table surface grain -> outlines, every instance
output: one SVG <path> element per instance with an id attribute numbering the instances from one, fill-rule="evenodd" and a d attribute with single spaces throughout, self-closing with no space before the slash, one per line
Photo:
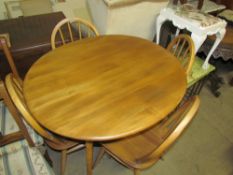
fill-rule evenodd
<path id="1" fill-rule="evenodd" d="M 27 74 L 24 81 L 24 94 L 29 109 L 38 122 L 49 130 L 60 135 L 74 139 L 90 141 L 97 141 L 110 140 L 124 137 L 142 131 L 157 123 L 176 107 L 184 95 L 186 87 L 186 77 L 183 69 L 175 57 L 174 57 L 163 48 L 149 41 L 133 37 L 117 35 L 108 35 L 74 42 L 61 47 L 54 50 L 41 57 L 31 68 Z"/>

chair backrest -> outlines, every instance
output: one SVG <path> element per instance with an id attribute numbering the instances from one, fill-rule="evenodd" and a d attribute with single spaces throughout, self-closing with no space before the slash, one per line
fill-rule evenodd
<path id="1" fill-rule="evenodd" d="M 1 127 L 0 125 L 1 130 L 5 131 L 9 129 L 8 127 L 12 128 L 14 127 L 14 123 L 11 123 L 9 118 L 6 119 L 6 117 L 10 117 L 12 116 L 19 128 L 19 130 L 14 132 L 14 131 L 7 133 L 1 133 L 3 136 L 0 137 L 1 141 L 0 142 L 0 146 L 7 144 L 8 144 L 17 140 L 23 139 L 25 138 L 30 146 L 34 146 L 35 145 L 32 139 L 29 134 L 27 129 L 22 120 L 17 110 L 12 102 L 12 101 L 6 89 L 4 82 L 0 80 L 0 97 L 2 101 L 3 99 L 3 104 L 1 104 L 1 108 L 2 110 L 6 107 L 7 107 L 10 113 L 11 116 L 9 116 L 6 111 L 1 113 Z M 10 123 L 5 123 L 8 122 Z"/>
<path id="2" fill-rule="evenodd" d="M 97 30 L 94 26 L 94 25 L 85 20 L 78 18 L 70 19 L 66 18 L 66 19 L 61 20 L 54 28 L 52 32 L 51 39 L 51 43 L 52 49 L 54 49 L 58 46 L 56 45 L 63 45 L 69 42 L 72 42 L 79 39 L 83 39 L 83 38 L 99 36 L 99 34 Z M 58 36 L 61 42 L 57 44 L 56 44 L 58 40 Z"/>
<path id="3" fill-rule="evenodd" d="M 162 142 L 159 146 L 154 149 L 151 153 L 145 156 L 141 159 L 139 160 L 142 164 L 142 162 L 146 162 L 146 164 L 151 164 L 147 162 L 153 162 L 162 156 L 168 149 L 178 138 L 183 132 L 184 130 L 188 125 L 194 117 L 199 107 L 200 103 L 199 97 L 197 96 L 193 96 L 180 107 L 166 119 L 156 126 L 156 128 L 152 131 L 159 132 Z"/>
<path id="4" fill-rule="evenodd" d="M 36 121 L 28 109 L 25 103 L 24 96 L 23 97 L 22 87 L 20 83 L 18 82 L 17 78 L 14 77 L 12 73 L 11 73 L 6 76 L 5 82 L 7 90 L 14 104 L 25 120 L 34 130 L 44 138 L 51 142 L 57 143 L 58 144 L 62 142 L 59 140 L 46 130 Z"/>
<path id="5" fill-rule="evenodd" d="M 181 34 L 174 38 L 170 43 L 167 48 L 167 50 L 173 54 L 181 63 L 185 70 L 187 75 L 191 72 L 191 69 L 194 62 L 195 56 L 195 47 L 194 43 L 192 39 L 189 35 L 183 34 Z"/>
<path id="6" fill-rule="evenodd" d="M 2 50 L 8 62 L 12 72 L 17 79 L 19 79 L 20 82 L 21 80 L 21 79 L 19 75 L 18 71 L 16 67 L 12 56 L 10 51 L 9 50 L 7 43 L 7 39 L 5 37 L 1 36 L 0 39 L 0 50 Z"/>

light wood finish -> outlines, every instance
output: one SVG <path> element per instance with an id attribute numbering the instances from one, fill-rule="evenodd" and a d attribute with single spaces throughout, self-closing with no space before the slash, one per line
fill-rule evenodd
<path id="1" fill-rule="evenodd" d="M 50 133 L 38 124 L 38 123 L 31 114 L 28 109 L 25 103 L 24 97 L 22 93 L 22 88 L 20 84 L 17 79 L 12 75 L 14 74 L 8 74 L 5 81 L 6 83 L 6 87 L 12 100 L 19 111 L 22 115 L 26 122 L 39 134 L 44 138 L 46 143 L 52 148 L 56 150 L 62 151 L 61 166 L 61 174 L 65 174 L 65 169 L 66 159 L 67 153 L 73 152 L 75 150 L 80 149 L 84 147 L 84 144 L 80 144 L 79 142 L 75 142 L 71 140 L 66 140 L 62 138 L 57 137 Z"/>
<path id="2" fill-rule="evenodd" d="M 174 38 L 168 46 L 167 49 L 170 52 L 176 57 L 177 57 L 180 62 L 184 68 L 186 72 L 187 75 L 191 72 L 192 66 L 194 62 L 195 56 L 195 47 L 194 43 L 192 39 L 189 35 L 183 34 L 181 34 Z"/>
<path id="3" fill-rule="evenodd" d="M 0 146 L 2 146 L 6 144 L 8 144 L 12 142 L 20 139 L 24 139 L 25 138 L 30 146 L 35 146 L 24 124 L 22 120 L 20 115 L 12 102 L 10 97 L 5 87 L 5 86 L 4 82 L 0 80 L 0 98 L 2 99 L 4 103 L 8 108 L 8 109 L 12 115 L 18 126 L 20 130 L 18 132 L 12 133 L 6 136 L 2 137 L 0 142 Z"/>
<path id="4" fill-rule="evenodd" d="M 87 140 L 86 145 L 86 154 L 87 168 L 87 175 L 91 175 L 92 174 L 92 170 L 93 158 L 93 143 L 92 142 L 88 142 Z"/>
<path id="5" fill-rule="evenodd" d="M 1 141 L 0 146 L 7 144 L 20 139 L 26 139 L 30 147 L 31 146 L 35 146 L 24 124 L 22 120 L 20 115 L 12 102 L 10 97 L 6 89 L 4 82 L 0 79 L 0 99 L 3 100 L 4 103 L 9 110 L 17 124 L 20 130 L 18 132 L 10 134 L 11 135 L 5 136 L 3 137 Z M 21 84 L 22 86 L 22 81 L 19 76 L 18 71 L 16 67 L 12 56 L 10 51 L 9 51 L 7 38 L 3 36 L 1 36 L 0 39 L 0 51 L 4 51 L 3 52 L 10 66 L 11 70 L 17 79 L 19 79 L 19 81 Z"/>
<path id="6" fill-rule="evenodd" d="M 69 19 L 67 18 L 62 20 L 54 27 L 51 37 L 51 43 L 52 49 L 54 49 L 58 46 L 56 44 L 56 40 L 59 36 L 62 42 L 60 45 L 63 45 L 69 42 L 72 42 L 78 39 L 80 39 L 92 37 L 99 36 L 99 34 L 97 30 L 94 25 L 87 21 L 80 18 Z"/>
<path id="7" fill-rule="evenodd" d="M 7 38 L 6 38 L 2 36 L 0 38 L 0 50 L 2 50 L 7 60 L 7 62 L 8 62 L 12 72 L 17 79 L 22 82 L 17 69 L 15 65 L 14 60 L 12 56 L 10 51 L 9 50 L 7 43 L 8 43 Z"/>
<path id="8" fill-rule="evenodd" d="M 34 117 L 46 128 L 58 134 L 75 139 L 87 140 L 92 141 L 117 139 L 141 131 L 159 121 L 177 106 L 184 94 L 186 87 L 186 80 L 184 71 L 177 59 L 161 47 L 143 39 L 132 37 L 112 35 L 113 36 L 102 36 L 71 43 L 50 52 L 39 59 L 31 68 L 25 77 L 24 86 L 24 93 L 27 104 Z M 103 122 L 107 126 L 99 127 Z M 140 124 L 136 121 L 142 121 Z M 68 118 L 70 122 L 66 122 Z"/>
<path id="9" fill-rule="evenodd" d="M 164 153 L 177 139 L 183 132 L 186 127 L 190 123 L 198 109 L 200 102 L 199 98 L 196 96 L 187 101 L 182 107 L 179 107 L 175 112 L 158 124 L 147 130 L 136 135 L 119 140 L 111 142 L 107 142 L 102 144 L 104 150 L 113 157 L 120 162 L 130 168 L 134 170 L 134 175 L 139 175 L 139 170 L 141 170 L 149 167 L 156 163 Z M 103 150 L 100 151 L 99 157 L 103 155 Z M 96 160 L 99 160 L 98 155 Z"/>
<path id="10" fill-rule="evenodd" d="M 55 133 L 69 138 L 88 141 L 90 145 L 92 141 L 113 140 L 137 133 L 153 125 L 161 120 L 178 105 L 185 92 L 186 86 L 186 78 L 184 70 L 177 59 L 171 54 L 161 47 L 149 41 L 142 39 L 133 37 L 116 35 L 101 36 L 70 43 L 52 51 L 40 58 L 31 68 L 25 77 L 24 86 L 24 94 L 28 107 L 38 122 L 46 128 Z M 87 149 L 87 159 L 89 159 L 88 152 L 92 150 Z M 91 172 L 89 163 L 88 172 Z"/>

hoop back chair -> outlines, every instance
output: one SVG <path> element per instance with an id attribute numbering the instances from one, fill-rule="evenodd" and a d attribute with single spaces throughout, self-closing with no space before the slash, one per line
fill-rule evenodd
<path id="1" fill-rule="evenodd" d="M 14 132 L 11 132 L 5 139 L 0 142 L 0 146 L 7 144 L 8 141 L 11 140 L 12 142 L 17 140 L 21 140 L 25 138 L 30 146 L 35 146 L 35 145 L 32 139 L 29 134 L 27 129 L 22 120 L 21 117 L 18 112 L 11 100 L 9 95 L 6 89 L 4 82 L 0 80 L 0 97 L 3 101 L 4 104 L 1 108 L 2 108 L 6 107 L 4 105 L 6 105 L 18 127 L 19 127 L 19 130 Z M 1 124 L 1 129 L 4 128 L 3 130 L 6 130 L 6 128 L 11 127 L 12 127 L 11 123 L 8 124 L 4 123 L 8 121 L 6 118 Z M 0 116 L 4 118 L 7 117 L 5 111 L 4 113 L 0 115 L 4 115 L 6 116 Z M 4 135 L 6 134 L 4 133 L 0 133 Z"/>
<path id="2" fill-rule="evenodd" d="M 22 83 L 22 81 L 20 77 L 17 69 L 15 65 L 15 63 L 10 51 L 9 52 L 9 48 L 7 44 L 8 42 L 7 43 L 7 38 L 2 36 L 0 38 L 0 50 L 2 50 L 9 64 L 11 70 L 15 77 Z"/>
<path id="3" fill-rule="evenodd" d="M 11 100 L 9 95 L 6 89 L 4 82 L 0 79 L 0 98 L 1 100 L 2 98 L 4 106 L 1 108 L 5 108 L 6 105 L 7 107 L 10 112 L 10 113 L 14 119 L 14 120 L 19 128 L 19 131 L 14 132 L 5 137 L 4 141 L 1 142 L 0 145 L 2 145 L 6 144 L 8 140 L 14 141 L 23 139 L 25 138 L 30 146 L 35 146 L 35 145 L 31 137 L 30 136 L 26 127 L 21 119 L 21 117 L 18 112 Z M 8 41 L 6 37 L 2 36 L 0 36 L 0 51 L 2 50 L 8 62 L 12 72 L 13 72 L 14 76 L 18 78 L 19 79 L 19 83 L 22 83 L 18 72 L 11 54 L 8 47 Z M 1 123 L 1 127 L 7 127 L 5 122 Z M 1 115 L 5 115 L 5 112 L 4 114 Z M 3 129 L 6 130 L 6 128 Z M 0 116 L 3 117 L 5 116 Z"/>
<path id="4" fill-rule="evenodd" d="M 189 35 L 184 34 L 180 34 L 171 41 L 167 48 L 167 50 L 175 56 L 180 62 L 184 68 L 186 72 L 186 76 L 187 75 L 191 72 L 192 66 L 194 62 L 195 56 L 195 47 L 194 43 L 192 39 Z"/>
<path id="5" fill-rule="evenodd" d="M 80 149 L 84 147 L 84 144 L 83 144 L 62 138 L 63 137 L 56 136 L 49 132 L 40 125 L 34 118 L 31 114 L 27 107 L 25 103 L 24 97 L 22 92 L 22 88 L 20 84 L 17 80 L 13 75 L 14 74 L 8 74 L 5 79 L 6 87 L 12 100 L 16 107 L 22 115 L 26 122 L 38 133 L 44 138 L 45 143 L 47 143 L 51 148 L 56 150 L 61 151 L 61 174 L 63 175 L 65 172 L 65 167 L 67 154 L 76 150 Z"/>
<path id="6" fill-rule="evenodd" d="M 98 163 L 104 154 L 106 152 L 116 159 L 118 161 L 129 168 L 134 170 L 134 174 L 137 175 L 139 174 L 139 170 L 141 170 L 149 167 L 156 163 L 160 158 L 167 150 L 178 138 L 182 134 L 184 130 L 192 120 L 199 106 L 200 102 L 199 98 L 196 96 L 194 96 L 169 116 L 158 124 L 147 130 L 136 135 L 130 137 L 115 141 L 103 143 L 100 151 L 94 164 Z"/>
<path id="7" fill-rule="evenodd" d="M 79 39 L 88 38 L 92 37 L 99 36 L 99 34 L 97 30 L 94 25 L 87 21 L 79 18 L 70 19 L 66 18 L 66 19 L 61 20 L 54 28 L 52 32 L 51 39 L 51 43 L 52 49 L 54 49 L 58 46 L 63 45 L 69 42 L 72 42 Z M 61 41 L 59 43 L 58 41 L 59 37 Z"/>

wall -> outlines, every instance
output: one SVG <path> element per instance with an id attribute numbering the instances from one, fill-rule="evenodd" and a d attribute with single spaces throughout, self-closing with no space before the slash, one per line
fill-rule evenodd
<path id="1" fill-rule="evenodd" d="M 4 5 L 4 1 L 8 1 L 6 0 L 0 0 L 0 19 L 5 19 L 7 17 L 6 12 L 5 6 Z"/>
<path id="2" fill-rule="evenodd" d="M 88 11 L 87 4 L 86 0 L 66 0 L 66 2 L 56 2 L 56 0 L 51 0 L 53 4 L 53 7 L 54 11 L 63 11 L 66 16 L 68 17 L 72 17 L 76 16 L 89 20 L 91 20 L 90 16 Z M 5 19 L 7 18 L 6 14 L 6 10 L 4 5 L 4 1 L 13 1 L 11 0 L 0 0 L 0 19 Z"/>
<path id="3" fill-rule="evenodd" d="M 142 1 L 139 3 L 112 8 L 108 6 L 101 0 L 87 0 L 89 5 L 94 24 L 97 28 L 100 34 L 121 34 L 135 36 L 143 38 L 150 40 L 153 40 L 155 33 L 156 22 L 156 18 L 162 8 L 163 8 L 167 5 L 169 0 L 157 1 Z"/>
<path id="4" fill-rule="evenodd" d="M 91 20 L 87 6 L 87 4 L 86 0 L 66 0 L 66 2 L 56 3 L 55 2 L 54 7 L 55 11 L 63 11 L 64 14 L 68 17 L 78 17 L 83 18 L 89 20 Z"/>

